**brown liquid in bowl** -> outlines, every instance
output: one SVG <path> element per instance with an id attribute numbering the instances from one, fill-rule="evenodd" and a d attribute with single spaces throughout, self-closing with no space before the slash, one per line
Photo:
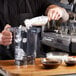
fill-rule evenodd
<path id="1" fill-rule="evenodd" d="M 76 64 L 76 61 L 72 61 L 70 60 L 65 62 L 67 66 L 72 66 Z"/>
<path id="2" fill-rule="evenodd" d="M 47 60 L 42 63 L 44 66 L 44 68 L 51 69 L 49 68 L 53 69 L 51 68 L 57 68 L 61 63 L 62 62 L 57 60 L 53 60 L 45 59 Z"/>

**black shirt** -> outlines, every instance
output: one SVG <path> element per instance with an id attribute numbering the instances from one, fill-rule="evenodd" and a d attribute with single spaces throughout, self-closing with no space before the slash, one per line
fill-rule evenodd
<path id="1" fill-rule="evenodd" d="M 29 18 L 36 17 L 34 16 L 39 16 L 43 15 L 48 5 L 50 5 L 50 3 L 46 0 L 11 0 L 13 1 L 9 0 L 0 0 L 0 30 L 1 32 L 7 23 L 11 25 L 12 27 L 16 26 L 20 26 L 18 25 L 23 24 L 24 19 Z M 13 44 L 12 46 L 11 44 L 9 49 L 5 48 L 7 47 L 2 45 L 0 47 L 0 59 L 13 59 L 14 57 L 14 51 L 13 48 L 14 50 Z"/>
<path id="2" fill-rule="evenodd" d="M 27 13 L 33 14 L 32 15 L 32 17 L 43 15 L 47 7 L 50 3 L 46 0 L 11 0 L 13 1 L 9 0 L 0 0 L 0 21 L 1 25 L 0 28 L 2 28 L 2 31 L 6 23 L 7 25 L 7 23 L 13 26 L 19 25 L 19 20 L 21 23 L 20 19 L 23 20 L 26 18 L 28 18 L 23 16 Z M 25 18 L 23 19 L 21 17 L 21 16 Z M 29 18 L 31 18 L 30 15 Z"/>

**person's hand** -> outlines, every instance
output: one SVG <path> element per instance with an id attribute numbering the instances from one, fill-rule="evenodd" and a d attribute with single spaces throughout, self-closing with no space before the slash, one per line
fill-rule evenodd
<path id="1" fill-rule="evenodd" d="M 65 9 L 61 7 L 57 6 L 49 6 L 47 9 L 47 16 L 49 17 L 49 21 L 54 20 L 59 20 L 61 18 L 65 21 L 67 21 L 69 19 L 69 15 Z"/>
<path id="2" fill-rule="evenodd" d="M 12 43 L 12 33 L 7 29 L 10 28 L 11 28 L 11 26 L 7 24 L 1 34 L 2 36 L 0 42 L 1 45 L 6 45 L 4 46 L 9 45 Z"/>

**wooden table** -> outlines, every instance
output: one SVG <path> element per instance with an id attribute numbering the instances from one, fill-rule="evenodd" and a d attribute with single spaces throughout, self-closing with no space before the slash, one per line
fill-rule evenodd
<path id="1" fill-rule="evenodd" d="M 69 74 L 76 73 L 76 65 L 74 66 L 66 66 L 65 64 L 61 64 L 58 68 L 54 69 L 43 69 L 43 65 L 41 63 L 39 58 L 36 59 L 36 64 L 35 65 L 23 66 L 17 66 L 14 64 L 14 60 L 0 60 L 0 64 L 1 70 L 2 70 L 9 76 L 50 76 L 64 74 Z"/>

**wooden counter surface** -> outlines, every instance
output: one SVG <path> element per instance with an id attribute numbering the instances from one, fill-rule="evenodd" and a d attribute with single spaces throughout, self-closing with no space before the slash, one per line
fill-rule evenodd
<path id="1" fill-rule="evenodd" d="M 1 68 L 0 69 L 7 73 L 9 76 L 50 76 L 64 74 L 69 74 L 76 73 L 76 65 L 74 66 L 66 66 L 65 64 L 61 64 L 58 68 L 54 69 L 43 69 L 43 65 L 41 63 L 39 58 L 37 59 L 36 60 L 36 64 L 35 65 L 23 66 L 17 66 L 14 64 L 14 60 L 0 60 L 0 66 Z"/>

